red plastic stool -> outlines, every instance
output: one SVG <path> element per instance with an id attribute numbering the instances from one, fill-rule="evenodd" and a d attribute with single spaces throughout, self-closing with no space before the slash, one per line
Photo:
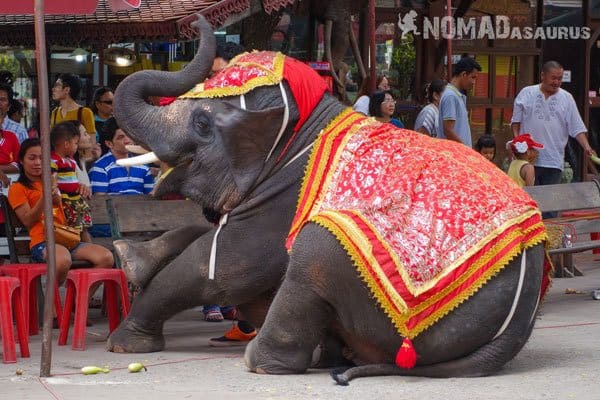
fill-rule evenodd
<path id="1" fill-rule="evenodd" d="M 39 331 L 37 296 L 37 290 L 38 278 L 47 273 L 47 264 L 39 263 L 34 263 L 30 264 L 9 264 L 0 266 L 0 274 L 18 278 L 21 285 L 21 292 L 22 301 L 27 328 L 30 335 L 37 335 Z M 54 306 L 58 321 L 60 321 L 62 314 L 62 308 L 59 294 L 58 285 L 55 285 Z"/>
<path id="2" fill-rule="evenodd" d="M 90 286 L 98 282 L 103 282 L 105 287 L 105 300 L 109 322 L 109 333 L 118 327 L 120 322 L 117 301 L 117 285 L 119 290 L 123 318 L 127 317 L 130 307 L 126 277 L 122 270 L 109 268 L 72 269 L 67 276 L 67 289 L 64 308 L 60 325 L 58 344 L 65 345 L 68 337 L 70 317 L 72 308 L 75 300 L 75 311 L 72 344 L 72 350 L 85 350 L 86 323 L 88 312 Z"/>
<path id="3" fill-rule="evenodd" d="M 15 341 L 13 327 L 13 305 L 16 322 L 20 348 L 21 353 L 21 357 L 30 357 L 28 342 L 28 338 L 25 318 L 21 299 L 20 284 L 18 279 L 13 277 L 0 277 L 0 334 L 2 338 L 3 352 L 3 363 L 16 363 L 16 358 Z"/>

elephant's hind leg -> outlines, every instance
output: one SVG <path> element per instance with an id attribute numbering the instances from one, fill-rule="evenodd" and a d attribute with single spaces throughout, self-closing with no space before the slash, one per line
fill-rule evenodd
<path id="1" fill-rule="evenodd" d="M 289 266 L 282 285 L 278 291 L 270 308 L 265 322 L 258 335 L 247 347 L 245 357 L 248 368 L 252 371 L 260 373 L 277 374 L 304 373 L 311 365 L 313 352 L 321 340 L 334 314 L 334 310 L 318 293 L 315 286 L 324 268 L 323 263 L 329 263 L 327 247 L 336 243 L 328 243 L 329 238 L 315 237 L 311 234 L 326 232 L 304 228 L 297 238 L 291 253 Z"/>

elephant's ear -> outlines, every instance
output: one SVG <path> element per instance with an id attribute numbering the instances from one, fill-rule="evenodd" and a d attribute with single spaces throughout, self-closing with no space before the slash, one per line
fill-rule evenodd
<path id="1" fill-rule="evenodd" d="M 221 135 L 225 150 L 232 166 L 234 178 L 240 192 L 246 193 L 256 181 L 264 165 L 265 160 L 275 141 L 280 130 L 284 115 L 284 107 L 271 108 L 259 111 L 243 110 L 230 103 L 224 103 L 225 108 L 224 112 L 217 115 L 215 119 L 216 126 Z"/>

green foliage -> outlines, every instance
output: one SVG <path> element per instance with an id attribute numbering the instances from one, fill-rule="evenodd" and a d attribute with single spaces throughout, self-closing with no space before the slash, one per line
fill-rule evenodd
<path id="1" fill-rule="evenodd" d="M 404 100 L 408 99 L 412 93 L 411 85 L 414 79 L 416 64 L 416 53 L 413 36 L 409 33 L 401 40 L 399 46 L 393 49 L 392 56 L 392 64 L 390 70 L 390 78 L 395 82 L 395 86 L 398 90 L 397 94 L 399 99 Z"/>
<path id="2" fill-rule="evenodd" d="M 0 70 L 6 70 L 11 72 L 14 78 L 19 77 L 19 63 L 15 57 L 11 54 L 0 54 Z"/>

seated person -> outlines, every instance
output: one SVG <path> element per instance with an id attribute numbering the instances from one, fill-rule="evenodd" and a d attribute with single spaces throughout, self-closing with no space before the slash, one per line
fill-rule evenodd
<path id="1" fill-rule="evenodd" d="M 19 171 L 17 159 L 20 147 L 18 139 L 13 132 L 11 132 L 0 128 L 0 185 L 5 188 L 9 188 L 10 180 L 7 174 L 17 173 Z M 5 236 L 4 217 L 2 212 L 0 209 L 0 236 Z M 3 122 L 8 117 L 0 111 L 0 126 L 2 126 Z"/>
<path id="2" fill-rule="evenodd" d="M 377 91 L 370 97 L 369 108 L 369 114 L 377 120 L 377 121 L 385 123 L 390 123 L 399 128 L 405 128 L 401 121 L 393 117 L 395 110 L 396 103 L 390 91 Z"/>
<path id="3" fill-rule="evenodd" d="M 46 262 L 46 243 L 44 234 L 42 190 L 42 152 L 39 139 L 26 139 L 21 145 L 18 157 L 20 174 L 18 180 L 10 186 L 8 200 L 20 221 L 27 227 L 31 239 L 30 241 L 31 257 L 36 262 Z M 94 268 L 101 267 L 112 267 L 114 263 L 113 255 L 109 250 L 101 246 L 87 242 L 81 242 L 74 247 L 69 249 L 59 243 L 55 244 L 56 258 L 56 271 L 58 284 L 62 284 L 65 280 L 73 260 L 84 260 L 90 262 Z M 55 223 L 65 224 L 66 219 L 63 211 L 61 196 L 56 179 L 54 179 L 52 185 L 53 216 Z M 95 288 L 91 287 L 90 294 L 94 294 Z"/>
<path id="4" fill-rule="evenodd" d="M 149 166 L 145 165 L 141 165 L 126 167 L 118 165 L 116 161 L 131 156 L 125 146 L 133 144 L 133 141 L 128 137 L 124 131 L 119 128 L 115 119 L 111 117 L 104 124 L 101 140 L 106 144 L 110 151 L 97 160 L 89 172 L 90 181 L 93 194 L 99 193 L 104 194 L 147 194 L 152 191 L 154 184 L 154 179 Z"/>
<path id="5" fill-rule="evenodd" d="M 116 160 L 131 157 L 126 147 L 134 142 L 119 128 L 114 116 L 105 121 L 101 134 L 101 140 L 110 150 L 97 160 L 89 172 L 89 177 L 93 195 L 101 194 L 116 195 L 131 195 L 148 194 L 153 190 L 154 180 L 150 167 L 146 165 L 141 165 L 126 167 L 117 164 Z M 103 224 L 95 224 L 88 230 L 93 237 L 111 237 L 110 226 Z"/>

